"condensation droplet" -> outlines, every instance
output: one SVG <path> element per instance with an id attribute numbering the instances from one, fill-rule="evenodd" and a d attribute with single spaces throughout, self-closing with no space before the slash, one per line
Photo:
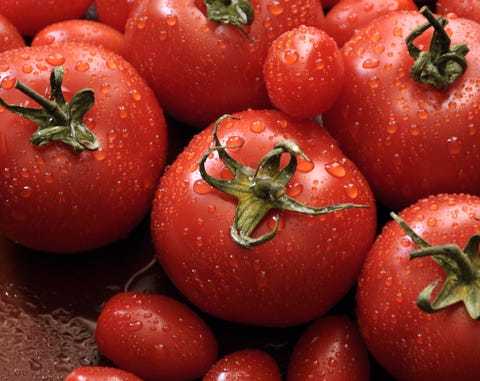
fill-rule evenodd
<path id="1" fill-rule="evenodd" d="M 1 82 L 1 86 L 4 90 L 8 90 L 14 88 L 15 85 L 17 80 L 16 77 L 12 76 L 7 76 L 3 78 Z"/>
<path id="2" fill-rule="evenodd" d="M 169 26 L 174 26 L 176 25 L 178 21 L 178 17 L 175 15 L 170 15 L 166 17 L 166 24 Z"/>
<path id="3" fill-rule="evenodd" d="M 344 186 L 344 187 L 348 196 L 353 199 L 355 199 L 357 196 L 358 198 L 358 189 L 354 184 L 350 183 L 345 185 Z"/>
<path id="4" fill-rule="evenodd" d="M 283 55 L 283 61 L 287 64 L 291 65 L 297 62 L 299 57 L 298 53 L 296 51 L 292 50 L 287 50 Z"/>
<path id="5" fill-rule="evenodd" d="M 24 186 L 20 193 L 20 196 L 25 199 L 30 197 L 32 195 L 33 191 L 33 189 L 32 188 L 28 186 Z"/>
<path id="6" fill-rule="evenodd" d="M 65 58 L 62 54 L 58 53 L 54 53 L 56 54 L 49 55 L 46 59 L 46 62 L 53 66 L 57 66 L 61 65 L 65 62 Z"/>
<path id="7" fill-rule="evenodd" d="M 85 72 L 89 70 L 90 66 L 88 62 L 84 61 L 78 61 L 75 65 L 75 69 L 80 72 Z"/>
<path id="8" fill-rule="evenodd" d="M 92 154 L 95 159 L 96 160 L 101 161 L 105 160 L 105 159 L 107 155 L 106 151 L 101 149 L 100 149 L 93 151 L 93 153 Z"/>
<path id="9" fill-rule="evenodd" d="M 238 150 L 244 144 L 244 140 L 242 137 L 238 136 L 231 136 L 227 139 L 226 144 L 230 152 L 231 151 L 233 152 Z"/>
<path id="10" fill-rule="evenodd" d="M 281 4 L 277 1 L 275 1 L 267 5 L 267 8 L 268 10 L 271 14 L 276 16 L 281 14 L 284 12 L 284 8 L 282 4 Z"/>
<path id="11" fill-rule="evenodd" d="M 428 111 L 424 109 L 421 109 L 417 111 L 417 114 L 418 118 L 423 120 L 428 119 L 429 115 Z"/>
<path id="12" fill-rule="evenodd" d="M 296 197 L 302 193 L 303 191 L 303 184 L 298 182 L 294 182 L 296 183 L 291 183 L 287 184 L 286 188 L 286 192 L 288 196 L 292 197 Z"/>
<path id="13" fill-rule="evenodd" d="M 250 126 L 250 130 L 253 132 L 259 133 L 264 131 L 266 129 L 266 125 L 264 121 L 260 120 L 255 120 L 257 121 L 253 121 Z"/>
<path id="14" fill-rule="evenodd" d="M 345 176 L 346 175 L 346 171 L 344 167 L 340 163 L 336 162 L 332 162 L 334 163 L 329 163 L 325 165 L 325 170 L 330 174 L 336 177 L 340 178 Z"/>
<path id="15" fill-rule="evenodd" d="M 362 67 L 366 69 L 370 69 L 378 67 L 380 62 L 377 59 L 373 58 L 371 59 L 367 59 L 362 63 Z"/>
<path id="16" fill-rule="evenodd" d="M 460 153 L 462 149 L 461 144 L 457 137 L 452 137 L 447 140 L 448 146 L 448 152 L 453 155 L 456 155 Z"/>
<path id="17" fill-rule="evenodd" d="M 133 332 L 141 330 L 143 327 L 143 323 L 140 321 L 131 321 L 133 322 L 129 322 L 126 327 L 128 331 Z"/>
<path id="18" fill-rule="evenodd" d="M 206 182 L 202 179 L 197 179 L 193 184 L 193 188 L 194 192 L 200 195 L 203 195 L 209 193 L 211 190 L 211 186 Z"/>
<path id="19" fill-rule="evenodd" d="M 297 166 L 297 170 L 301 172 L 306 173 L 312 171 L 314 167 L 314 165 L 313 161 L 307 160 L 304 158 L 300 156 L 298 157 Z"/>

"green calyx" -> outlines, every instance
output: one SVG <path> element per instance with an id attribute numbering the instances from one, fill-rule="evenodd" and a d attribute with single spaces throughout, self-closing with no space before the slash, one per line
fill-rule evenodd
<path id="1" fill-rule="evenodd" d="M 429 256 L 442 267 L 446 274 L 446 279 L 437 296 L 432 300 L 432 293 L 438 285 L 439 281 L 434 282 L 424 288 L 418 297 L 417 304 L 424 312 L 431 313 L 439 311 L 459 302 L 463 302 L 470 317 L 475 320 L 480 318 L 480 253 L 479 249 L 480 237 L 480 233 L 473 234 L 462 251 L 456 244 L 431 245 L 425 241 L 412 230 L 399 216 L 392 212 L 390 215 L 402 228 L 420 249 L 410 252 L 410 259 Z"/>
<path id="2" fill-rule="evenodd" d="M 303 204 L 288 196 L 285 187 L 295 172 L 297 164 L 297 155 L 310 161 L 294 142 L 284 141 L 279 143 L 268 153 L 263 158 L 256 169 L 245 166 L 237 162 L 225 150 L 229 148 L 239 148 L 222 146 L 217 135 L 217 130 L 221 122 L 227 118 L 236 118 L 227 114 L 219 118 L 214 125 L 213 130 L 214 146 L 207 151 L 200 160 L 199 167 L 202 178 L 213 187 L 236 198 L 238 202 L 235 216 L 231 230 L 231 236 L 235 243 L 246 248 L 261 244 L 271 239 L 277 234 L 278 228 L 279 216 L 282 210 L 287 210 L 312 215 L 319 215 L 350 208 L 364 208 L 368 206 L 349 203 L 337 204 L 319 208 L 311 207 Z M 210 154 L 217 151 L 220 159 L 233 175 L 233 179 L 221 179 L 212 177 L 206 172 L 205 163 Z M 273 230 L 263 235 L 256 237 L 251 237 L 252 232 L 271 209 L 278 209 L 275 219 L 276 223 Z M 280 168 L 280 157 L 284 154 L 290 155 L 290 159 L 286 166 Z"/>
<path id="3" fill-rule="evenodd" d="M 410 77 L 416 81 L 421 83 L 430 85 L 439 90 L 445 89 L 464 73 L 467 67 L 467 63 L 465 57 L 469 50 L 465 43 L 460 43 L 450 48 L 451 41 L 445 30 L 448 20 L 442 16 L 435 18 L 426 5 L 419 10 L 427 18 L 428 22 L 422 25 L 410 33 L 405 40 L 409 53 L 415 61 L 410 73 Z M 435 28 L 433 34 L 428 51 L 423 51 L 414 45 L 414 40 L 431 27 Z"/>
<path id="4" fill-rule="evenodd" d="M 95 150 L 99 148 L 98 142 L 95 136 L 83 122 L 84 114 L 91 108 L 94 103 L 94 92 L 90 89 L 84 89 L 77 92 L 72 98 L 70 102 L 66 102 L 62 90 L 62 86 L 64 71 L 63 67 L 57 66 L 52 71 L 50 78 L 51 95 L 49 99 L 40 94 L 29 87 L 19 80 L 16 81 L 15 87 L 35 101 L 42 107 L 34 108 L 7 104 L 1 97 L 0 100 L 0 105 L 12 112 L 36 123 L 38 127 L 37 131 L 30 138 L 31 143 L 40 146 L 47 144 L 53 141 L 60 141 L 72 147 L 75 152 L 81 152 L 85 149 L 91 150 Z"/>
<path id="5" fill-rule="evenodd" d="M 253 41 L 248 35 L 245 29 L 245 25 L 251 25 L 254 19 L 254 10 L 250 0 L 205 0 L 207 8 L 207 16 L 209 20 L 214 22 L 232 25 L 239 29 L 243 35 Z"/>

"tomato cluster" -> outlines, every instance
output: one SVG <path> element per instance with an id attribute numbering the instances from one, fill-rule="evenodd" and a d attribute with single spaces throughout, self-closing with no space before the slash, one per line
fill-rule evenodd
<path id="1" fill-rule="evenodd" d="M 22 1 L 0 0 L 0 307 L 0 379 L 32 380 L 213 381 L 400 380 L 479 380 L 480 370 L 476 345 L 480 337 L 480 155 L 477 142 L 480 125 L 480 18 L 475 1 L 351 0 L 131 0 Z"/>

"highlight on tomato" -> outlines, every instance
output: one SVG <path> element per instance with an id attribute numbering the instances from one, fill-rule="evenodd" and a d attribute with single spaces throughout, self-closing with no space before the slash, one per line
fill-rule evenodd
<path id="1" fill-rule="evenodd" d="M 168 168 L 162 177 L 154 199 L 151 220 L 152 237 L 159 262 L 178 289 L 196 306 L 215 317 L 236 322 L 269 326 L 286 326 L 305 322 L 323 314 L 339 301 L 354 283 L 376 231 L 376 206 L 369 186 L 355 165 L 343 154 L 327 131 L 316 121 L 293 118 L 277 110 L 247 110 L 243 112 L 223 116 L 208 128 L 196 134 L 184 150 Z"/>

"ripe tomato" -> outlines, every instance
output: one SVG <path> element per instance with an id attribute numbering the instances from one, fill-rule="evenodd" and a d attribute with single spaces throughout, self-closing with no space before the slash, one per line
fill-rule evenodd
<path id="1" fill-rule="evenodd" d="M 151 221 L 153 238 L 159 261 L 180 291 L 195 304 L 208 313 L 229 321 L 270 326 L 285 326 L 307 321 L 319 316 L 333 306 L 347 292 L 354 282 L 375 234 L 376 216 L 375 204 L 368 185 L 353 163 L 339 150 L 335 142 L 321 125 L 306 119 L 295 119 L 275 110 L 248 110 L 220 120 L 215 124 L 219 141 L 213 143 L 217 146 L 229 146 L 224 150 L 241 164 L 223 163 L 217 151 L 205 156 L 212 143 L 212 127 L 199 132 L 163 175 L 154 200 Z M 352 208 L 315 216 L 288 210 L 279 215 L 277 206 L 262 219 L 265 208 L 284 201 L 287 197 L 317 208 L 334 204 L 352 203 L 369 206 L 365 208 Z M 280 147 L 268 154 L 279 143 L 297 145 L 311 161 L 299 156 L 296 170 L 292 164 L 296 155 L 285 153 L 281 157 L 290 157 L 290 165 L 278 174 L 277 160 Z M 212 177 L 235 183 L 241 193 L 238 211 L 235 198 L 209 185 Z M 237 173 L 237 181 L 231 180 L 233 167 L 241 167 Z M 264 157 L 264 161 L 256 176 L 253 172 Z M 210 176 L 202 176 L 202 169 Z"/>
<path id="2" fill-rule="evenodd" d="M 421 57 L 416 66 L 404 41 L 416 27 L 430 25 L 425 17 L 417 12 L 407 11 L 397 11 L 378 18 L 357 33 L 342 49 L 345 66 L 345 85 L 335 105 L 324 114 L 324 123 L 343 149 L 359 167 L 368 180 L 378 201 L 391 209 L 398 210 L 427 195 L 443 192 L 480 193 L 480 172 L 476 169 L 480 164 L 480 152 L 477 148 L 476 136 L 480 127 L 479 109 L 477 99 L 480 95 L 480 44 L 480 24 L 466 19 L 452 19 L 446 26 L 447 37 L 451 38 L 451 49 L 457 49 L 456 53 L 440 52 L 446 48 L 438 45 L 428 54 L 422 50 L 428 48 L 432 39 L 432 27 L 412 42 L 411 50 Z M 443 63 L 451 73 L 444 77 L 430 74 L 445 72 L 444 67 L 415 74 L 444 88 L 438 89 L 426 83 L 419 83 L 409 75 L 412 69 L 433 68 L 426 61 L 436 54 L 445 58 L 435 58 L 439 64 Z M 447 86 L 446 77 L 456 78 L 452 71 L 461 69 L 461 65 L 448 60 L 448 54 L 456 54 L 458 62 L 463 60 L 459 51 L 465 47 L 464 42 L 470 49 L 465 58 L 467 66 L 465 72 Z M 435 36 L 436 41 L 442 34 L 437 32 Z"/>
<path id="3" fill-rule="evenodd" d="M 68 1 L 60 0 L 52 0 L 48 1 L 38 0 L 0 0 L 0 5 L 1 13 L 11 21 L 18 29 L 23 36 L 32 36 L 40 30 L 50 24 L 56 22 L 71 19 L 80 18 L 85 15 L 93 0 L 72 0 Z"/>
<path id="4" fill-rule="evenodd" d="M 125 29 L 125 25 L 131 10 L 135 5 L 139 1 L 133 0 L 94 0 L 95 7 L 97 19 L 102 23 L 110 26 L 118 30 L 123 33 Z"/>
<path id="5" fill-rule="evenodd" d="M 92 43 L 103 47 L 121 55 L 124 55 L 124 37 L 122 33 L 115 29 L 107 25 L 95 21 L 84 19 L 73 19 L 51 24 L 39 31 L 33 38 L 31 44 L 31 46 L 56 44 L 66 42 L 76 41 Z"/>
<path id="6" fill-rule="evenodd" d="M 143 219 L 151 204 L 155 188 L 166 160 L 166 124 L 162 111 L 153 93 L 131 65 L 118 55 L 90 44 L 70 43 L 61 45 L 28 47 L 0 53 L 0 97 L 9 104 L 37 107 L 37 103 L 14 86 L 19 80 L 36 91 L 38 96 L 54 97 L 59 105 L 65 96 L 64 111 L 38 117 L 48 126 L 52 121 L 54 126 L 38 131 L 36 123 L 0 108 L 0 165 L 2 172 L 0 183 L 0 231 L 11 240 L 34 249 L 61 253 L 88 250 L 110 243 L 124 237 Z M 78 151 L 84 148 L 81 143 L 89 128 L 95 136 L 100 148 L 78 152 L 64 142 L 72 143 Z M 52 70 L 61 66 L 64 71 L 63 82 L 55 77 L 56 91 L 52 93 L 49 83 Z M 69 137 L 70 127 L 78 127 L 75 131 L 80 140 Z M 68 121 L 62 112 L 71 113 L 73 119 Z M 47 141 L 44 137 L 55 139 L 63 137 L 64 141 Z M 30 139 L 39 139 L 33 145 Z M 63 129 L 56 125 L 67 124 Z M 77 93 L 86 88 L 90 90 Z"/>
<path id="7" fill-rule="evenodd" d="M 365 345 L 356 325 L 345 315 L 332 315 L 323 317 L 311 323 L 303 333 L 294 348 L 288 366 L 287 381 L 331 380 L 336 381 L 370 381 L 370 359 Z"/>
<path id="8" fill-rule="evenodd" d="M 179 381 L 192 380 L 204 375 L 215 361 L 217 354 L 217 341 L 212 332 L 203 320 L 187 305 L 170 297 L 159 294 L 151 294 L 136 292 L 124 292 L 116 295 L 108 300 L 100 314 L 95 333 L 95 338 L 99 351 L 121 368 L 131 372 L 148 381 L 159 380 Z"/>
<path id="9" fill-rule="evenodd" d="M 141 379 L 133 374 L 120 369 L 115 368 L 111 367 L 95 366 L 84 366 L 74 370 L 69 374 L 67 376 L 64 381 L 142 381 Z"/>
<path id="10" fill-rule="evenodd" d="M 142 1 L 131 13 L 126 25 L 125 35 L 128 58 L 147 80 L 156 93 L 160 103 L 168 115 L 188 125 L 203 129 L 223 114 L 240 111 L 249 107 L 256 108 L 271 107 L 263 79 L 262 70 L 268 47 L 272 40 L 281 33 L 301 24 L 324 27 L 325 23 L 323 10 L 318 0 L 285 1 L 257 0 L 244 0 L 240 2 L 191 0 L 180 2 L 173 0 Z M 212 21 L 207 17 L 207 3 L 213 3 L 208 9 L 218 6 L 232 10 L 245 6 L 249 11 L 241 10 L 240 14 L 249 16 L 246 25 L 228 18 L 227 24 Z"/>
<path id="11" fill-rule="evenodd" d="M 326 23 L 325 31 L 336 40 L 339 46 L 343 46 L 345 42 L 349 40 L 360 27 L 367 24 L 371 21 L 380 16 L 389 12 L 399 10 L 419 10 L 413 0 L 384 0 L 380 1 L 364 0 L 340 0 L 329 10 L 325 17 Z"/>
<path id="12" fill-rule="evenodd" d="M 10 20 L 9 20 L 4 16 L 0 14 L 0 53 L 7 50 L 17 48 L 25 47 L 26 45 L 25 41 L 22 36 L 17 29 Z"/>
<path id="13" fill-rule="evenodd" d="M 340 93 L 343 83 L 344 72 L 343 59 L 336 42 L 321 29 L 302 25 L 287 32 L 283 33 L 274 40 L 268 51 L 264 64 L 264 78 L 270 100 L 274 106 L 288 114 L 298 117 L 314 117 L 324 112 L 333 105 Z"/>
<path id="14" fill-rule="evenodd" d="M 225 356 L 216 362 L 205 375 L 201 381 L 241 381 L 245 380 L 254 381 L 281 381 L 281 375 L 278 365 L 273 357 L 263 350 L 255 349 L 243 349 L 231 353 Z"/>
<path id="15" fill-rule="evenodd" d="M 480 23 L 480 8 L 476 0 L 443 0 L 437 2 L 436 7 L 438 13 L 455 13 L 457 16 L 467 18 L 475 21 Z"/>
<path id="16" fill-rule="evenodd" d="M 371 353 L 382 366 L 399 381 L 441 381 L 453 380 L 474 381 L 480 378 L 479 356 L 476 350 L 480 337 L 480 326 L 478 321 L 470 317 L 464 304 L 456 303 L 436 312 L 426 312 L 417 305 L 417 298 L 424 289 L 422 302 L 428 310 L 436 307 L 438 302 L 430 302 L 432 291 L 435 298 L 446 279 L 446 273 L 440 265 L 441 261 L 453 269 L 460 269 L 451 279 L 466 281 L 466 285 L 460 284 L 459 288 L 454 287 L 455 283 L 449 282 L 451 293 L 443 293 L 457 302 L 454 296 L 460 294 L 468 295 L 469 285 L 478 288 L 478 233 L 480 229 L 480 197 L 462 194 L 443 194 L 422 199 L 400 212 L 400 217 L 424 240 L 430 245 L 445 245 L 436 257 L 411 257 L 419 246 L 396 221 L 387 222 L 368 255 L 359 279 L 357 293 L 357 313 L 360 330 Z M 470 257 L 459 262 L 457 256 L 472 236 L 476 237 L 463 252 Z M 475 271 L 474 280 L 465 277 L 464 268 Z M 470 303 L 476 311 L 479 305 L 478 297 L 474 296 Z"/>

